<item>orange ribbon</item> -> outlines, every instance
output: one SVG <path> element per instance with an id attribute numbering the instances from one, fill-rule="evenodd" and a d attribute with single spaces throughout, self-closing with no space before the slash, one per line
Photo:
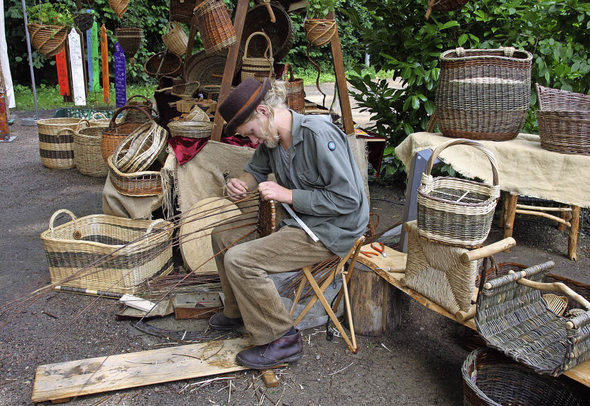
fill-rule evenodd
<path id="1" fill-rule="evenodd" d="M 102 69 L 102 76 L 103 94 L 104 102 L 109 104 L 110 100 L 110 90 L 109 77 L 108 54 L 108 47 L 106 29 L 104 24 L 102 24 L 101 29 L 101 33 L 100 37 L 101 47 Z"/>

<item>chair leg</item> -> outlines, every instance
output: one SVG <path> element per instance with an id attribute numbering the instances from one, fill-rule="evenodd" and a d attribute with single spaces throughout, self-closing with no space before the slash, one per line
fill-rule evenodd
<path id="1" fill-rule="evenodd" d="M 294 322 L 295 327 L 316 303 L 318 299 L 316 291 L 316 295 L 311 298 L 310 299 L 305 307 Z M 304 267 L 302 269 L 307 280 L 313 288 L 312 281 L 318 286 L 316 281 L 311 272 L 311 267 Z M 325 280 L 322 284 L 321 289 L 322 294 L 333 281 L 335 277 L 335 272 L 331 272 L 329 276 Z M 311 275 L 308 278 L 307 275 Z"/>
<path id="2" fill-rule="evenodd" d="M 350 350 L 354 353 L 358 353 L 358 348 L 354 328 L 350 303 L 347 284 L 346 278 L 347 279 L 346 273 L 342 272 L 342 289 L 344 293 L 344 297 L 347 316 L 351 338 L 353 348 Z"/>
<path id="3" fill-rule="evenodd" d="M 357 350 L 349 338 L 334 312 L 333 312 L 322 291 L 315 280 L 315 279 L 309 270 L 304 268 L 303 271 L 316 295 L 316 296 L 320 301 L 326 312 L 345 341 L 352 353 L 356 353 Z"/>
<path id="4" fill-rule="evenodd" d="M 505 219 L 504 228 L 504 238 L 510 237 L 512 236 L 516 211 L 516 207 L 518 200 L 518 194 L 513 194 L 511 193 L 507 195 L 507 202 Z"/>
<path id="5" fill-rule="evenodd" d="M 297 289 L 290 312 L 290 316 L 292 317 L 297 304 L 299 300 L 306 282 L 306 278 L 304 276 L 301 281 Z"/>
<path id="6" fill-rule="evenodd" d="M 503 229 L 504 227 L 505 222 L 505 218 L 507 211 L 507 197 L 508 193 L 504 191 L 501 191 L 502 199 L 502 203 L 500 215 L 498 223 L 498 227 Z"/>

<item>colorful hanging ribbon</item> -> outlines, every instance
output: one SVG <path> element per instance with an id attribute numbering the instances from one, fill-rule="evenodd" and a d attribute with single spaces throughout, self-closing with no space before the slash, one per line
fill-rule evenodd
<path id="1" fill-rule="evenodd" d="M 73 28 L 72 28 L 68 36 L 69 52 L 69 61 L 71 69 L 71 76 L 72 90 L 75 105 L 86 105 L 86 97 L 84 75 L 83 65 L 84 63 L 82 55 L 82 46 L 80 34 Z"/>
<path id="2" fill-rule="evenodd" d="M 87 60 L 87 64 L 88 86 L 88 94 L 92 93 L 93 74 L 92 51 L 91 34 L 92 30 L 88 29 L 86 32 L 86 42 Z"/>
<path id="3" fill-rule="evenodd" d="M 58 81 L 61 96 L 69 96 L 70 92 L 68 78 L 68 73 L 67 64 L 65 56 L 65 48 L 55 56 L 56 62 Z"/>
<path id="4" fill-rule="evenodd" d="M 115 87 L 116 97 L 116 107 L 119 108 L 123 106 L 127 103 L 126 88 L 126 59 L 123 51 L 118 41 L 115 45 L 114 62 Z"/>
<path id="5" fill-rule="evenodd" d="M 92 24 L 91 33 L 91 44 L 92 66 L 92 84 L 91 91 L 94 92 L 98 91 L 100 86 L 100 64 L 98 50 L 98 26 L 96 21 Z"/>
<path id="6" fill-rule="evenodd" d="M 105 104 L 109 104 L 110 100 L 110 88 L 109 77 L 108 54 L 108 46 L 107 39 L 106 28 L 104 24 L 102 24 L 101 29 L 101 34 L 100 38 L 101 42 L 102 73 L 103 96 Z"/>

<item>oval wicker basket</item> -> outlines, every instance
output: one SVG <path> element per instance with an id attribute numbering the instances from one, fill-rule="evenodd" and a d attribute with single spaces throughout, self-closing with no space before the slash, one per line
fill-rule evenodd
<path id="1" fill-rule="evenodd" d="M 262 82 L 266 78 L 272 78 L 274 71 L 274 63 L 272 45 L 270 38 L 264 32 L 253 32 L 247 39 L 245 45 L 245 52 L 242 59 L 241 80 L 243 81 L 248 78 L 252 77 Z M 255 36 L 260 36 L 266 40 L 266 49 L 264 52 L 262 57 L 252 57 L 249 53 L 250 48 L 249 47 L 250 42 Z"/>
<path id="2" fill-rule="evenodd" d="M 182 61 L 179 56 L 167 51 L 165 52 L 161 52 L 153 55 L 145 62 L 144 68 L 147 74 L 152 77 L 157 78 L 164 76 L 175 77 L 180 74 L 182 66 Z"/>
<path id="3" fill-rule="evenodd" d="M 208 53 L 213 53 L 229 47 L 236 42 L 236 33 L 228 11 L 223 0 L 204 0 L 193 9 L 197 20 L 197 26 L 200 33 L 204 49 Z"/>
<path id="4" fill-rule="evenodd" d="M 304 28 L 307 38 L 311 45 L 317 47 L 321 47 L 329 43 L 337 32 L 337 25 L 335 19 L 325 19 L 309 18 L 304 21 Z"/>
<path id="5" fill-rule="evenodd" d="M 441 67 L 435 99 L 435 113 L 439 128 L 444 135 L 450 137 L 500 141 L 512 139 L 517 136 L 523 125 L 528 114 L 530 98 L 532 54 L 527 51 L 512 48 L 494 49 L 468 49 L 459 48 L 443 52 L 440 57 Z"/>
<path id="6" fill-rule="evenodd" d="M 213 123 L 208 121 L 183 121 L 179 120 L 177 121 L 173 121 L 168 124 L 168 129 L 169 127 L 171 137 L 176 137 L 178 136 L 188 138 L 205 138 L 210 136 L 213 128 Z"/>
<path id="7" fill-rule="evenodd" d="M 74 147 L 74 162 L 79 172 L 85 175 L 96 177 L 105 177 L 108 173 L 108 167 L 101 154 L 101 145 L 102 133 L 105 127 L 93 126 L 75 132 L 73 137 Z"/>
<path id="8" fill-rule="evenodd" d="M 292 47 L 293 41 L 293 24 L 289 15 L 279 3 L 271 2 L 270 5 L 277 21 L 273 24 L 270 20 L 268 11 L 265 4 L 260 4 L 250 9 L 247 13 L 241 38 L 240 50 L 245 53 L 245 43 L 247 38 L 254 32 L 263 32 L 270 38 L 274 55 L 275 62 L 279 62 L 288 54 Z M 251 42 L 249 48 L 249 55 L 255 57 L 263 57 L 267 46 L 266 41 L 262 38 L 254 38 Z"/>
<path id="9" fill-rule="evenodd" d="M 464 405 L 473 406 L 529 405 L 542 406 L 581 406 L 587 403 L 583 395 L 563 380 L 540 375 L 521 364 L 513 361 L 497 352 L 484 347 L 475 350 L 468 355 L 462 366 Z"/>
<path id="10" fill-rule="evenodd" d="M 168 32 L 162 35 L 162 40 L 167 48 L 173 53 L 178 56 L 182 56 L 186 52 L 188 41 L 188 36 L 179 24 L 178 22 L 171 21 L 168 25 Z"/>
<path id="11" fill-rule="evenodd" d="M 107 161 L 109 168 L 109 178 L 114 188 L 123 195 L 128 196 L 154 196 L 162 194 L 163 190 L 161 173 L 158 171 L 147 171 L 128 173 L 124 173 L 119 170 L 112 161 L 112 156 Z"/>
<path id="12" fill-rule="evenodd" d="M 65 43 L 69 30 L 67 26 L 49 25 L 30 23 L 27 26 L 29 32 L 31 44 L 38 52 L 49 58 L 53 57 L 59 53 L 64 49 Z"/>
<path id="13" fill-rule="evenodd" d="M 149 168 L 155 161 L 166 145 L 167 134 L 165 129 L 153 121 L 144 123 L 130 134 L 119 144 L 112 157 L 113 163 L 120 171 L 126 173 L 143 171 Z"/>
<path id="14" fill-rule="evenodd" d="M 76 130 L 78 130 L 82 119 L 78 118 L 51 118 L 46 119 L 37 120 L 40 154 L 42 164 L 46 167 L 54 169 L 69 169 L 75 167 L 74 158 L 74 144 L 73 135 Z"/>
<path id="15" fill-rule="evenodd" d="M 464 139 L 446 141 L 435 149 L 427 164 L 417 196 L 418 216 L 417 214 L 418 233 L 424 238 L 450 245 L 472 248 L 481 246 L 489 234 L 494 212 L 500 192 L 498 184 L 498 174 L 496 161 L 494 155 L 480 143 Z M 493 185 L 455 178 L 445 177 L 433 178 L 430 173 L 439 154 L 445 149 L 454 145 L 467 145 L 475 147 L 482 151 L 490 162 L 492 171 Z"/>
<path id="16" fill-rule="evenodd" d="M 298 78 L 294 78 L 293 70 L 291 65 L 288 62 L 285 66 L 285 70 L 289 76 L 285 83 L 286 90 L 287 94 L 287 103 L 289 108 L 299 113 L 304 113 L 305 109 L 305 100 L 304 83 L 303 79 Z"/>
<path id="17" fill-rule="evenodd" d="M 117 119 L 118 115 L 129 109 L 134 109 L 140 112 L 146 116 L 149 121 L 153 120 L 151 116 L 145 109 L 135 106 L 124 106 L 115 111 L 108 127 L 103 130 L 101 144 L 101 150 L 102 156 L 105 161 L 113 154 L 117 147 L 124 138 L 145 122 L 128 122 L 120 123 Z"/>
<path id="18" fill-rule="evenodd" d="M 131 59 L 134 57 L 141 46 L 143 35 L 143 28 L 135 28 L 130 27 L 126 28 L 115 28 L 115 35 L 127 59 Z"/>
<path id="19" fill-rule="evenodd" d="M 540 107 L 537 115 L 541 144 L 542 148 L 552 151 L 569 154 L 575 154 L 590 155 L 590 95 L 545 87 L 536 84 Z"/>

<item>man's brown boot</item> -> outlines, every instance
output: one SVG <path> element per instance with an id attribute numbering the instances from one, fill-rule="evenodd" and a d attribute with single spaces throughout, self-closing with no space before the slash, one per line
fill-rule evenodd
<path id="1" fill-rule="evenodd" d="M 296 332 L 290 335 L 285 335 L 270 343 L 258 346 L 244 350 L 238 353 L 236 357 L 237 361 L 242 365 L 256 369 L 264 369 L 273 367 L 280 364 L 298 361 L 303 355 L 303 348 L 301 335 L 298 329 Z"/>
<path id="2" fill-rule="evenodd" d="M 226 331 L 236 330 L 240 329 L 243 325 L 242 318 L 230 318 L 225 316 L 222 311 L 212 316 L 209 320 L 209 325 L 212 329 Z"/>

